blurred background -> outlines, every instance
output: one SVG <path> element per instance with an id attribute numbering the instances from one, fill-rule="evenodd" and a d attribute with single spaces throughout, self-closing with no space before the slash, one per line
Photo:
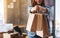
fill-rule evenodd
<path id="1" fill-rule="evenodd" d="M 28 13 L 29 7 L 30 5 L 31 7 L 31 0 L 0 0 L 0 24 L 13 24 L 13 26 L 20 26 L 20 28 L 24 29 L 21 31 L 25 32 L 26 25 L 27 23 L 28 17 L 29 11 Z M 55 27 L 54 25 L 55 29 L 55 34 L 56 38 L 59 38 L 60 36 L 60 15 L 59 17 L 60 13 L 60 3 L 59 5 L 60 0 L 45 0 L 46 6 L 54 6 L 55 4 Z"/>

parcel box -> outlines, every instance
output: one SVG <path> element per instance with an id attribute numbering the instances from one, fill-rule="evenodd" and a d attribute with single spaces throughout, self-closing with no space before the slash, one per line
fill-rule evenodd
<path id="1" fill-rule="evenodd" d="M 48 37 L 49 36 L 48 25 L 47 21 L 46 16 L 45 14 L 35 13 L 36 14 L 30 13 L 29 16 L 27 24 L 26 30 L 32 32 L 36 32 L 37 35 L 43 37 Z"/>

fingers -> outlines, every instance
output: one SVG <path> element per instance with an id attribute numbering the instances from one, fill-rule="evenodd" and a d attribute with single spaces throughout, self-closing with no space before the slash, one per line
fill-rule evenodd
<path id="1" fill-rule="evenodd" d="M 41 12 L 46 13 L 48 11 L 47 8 L 40 6 L 39 7 L 39 11 L 43 11 Z"/>
<path id="2" fill-rule="evenodd" d="M 36 12 L 40 11 L 44 13 L 47 13 L 48 9 L 47 11 L 47 8 L 37 5 L 31 9 L 31 12 L 36 11 Z"/>

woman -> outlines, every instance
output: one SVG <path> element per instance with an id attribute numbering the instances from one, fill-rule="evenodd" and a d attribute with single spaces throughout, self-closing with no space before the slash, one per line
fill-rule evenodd
<path id="1" fill-rule="evenodd" d="M 31 0 L 32 6 L 30 10 L 31 13 L 47 13 L 48 10 L 47 9 L 45 6 L 45 1 L 43 0 Z M 28 32 L 28 37 L 31 38 L 42 38 L 38 36 L 37 36 L 35 32 L 26 31 Z"/>
<path id="2" fill-rule="evenodd" d="M 31 12 L 33 13 L 36 12 L 34 13 L 38 12 L 41 12 L 46 13 L 47 11 L 47 7 L 46 9 L 44 0 L 35 0 L 30 3 L 32 3 L 32 7 Z"/>

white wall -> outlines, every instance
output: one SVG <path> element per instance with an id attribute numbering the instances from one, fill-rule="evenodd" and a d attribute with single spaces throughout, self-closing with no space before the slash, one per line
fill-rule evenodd
<path id="1" fill-rule="evenodd" d="M 59 37 L 60 37 L 60 0 L 56 0 L 56 1 L 55 5 L 56 3 L 55 10 L 55 15 L 56 23 L 55 27 L 56 29 L 55 30 L 56 38 Z"/>
<path id="2" fill-rule="evenodd" d="M 4 23 L 4 0 L 0 0 L 0 24 L 3 23 Z"/>
<path id="3" fill-rule="evenodd" d="M 56 0 L 56 19 L 60 21 L 60 0 Z"/>

